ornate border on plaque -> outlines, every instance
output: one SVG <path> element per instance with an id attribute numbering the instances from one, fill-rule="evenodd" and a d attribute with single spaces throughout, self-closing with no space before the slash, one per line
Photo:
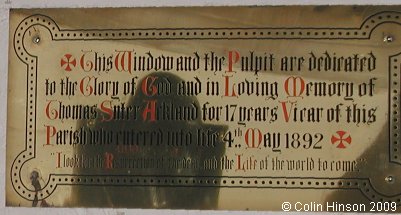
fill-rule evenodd
<path id="1" fill-rule="evenodd" d="M 401 105 L 400 101 L 400 97 L 401 89 L 400 91 L 401 77 L 400 79 L 401 73 L 401 53 L 397 54 L 389 57 L 389 108 L 389 140 L 390 138 L 389 149 L 390 161 L 401 165 L 401 146 L 400 148 L 401 140 L 401 128 L 400 115 L 401 117 L 400 109 L 401 111 L 400 105 Z"/>
<path id="2" fill-rule="evenodd" d="M 274 188 L 297 189 L 353 189 L 361 191 L 370 201 L 395 202 L 401 206 L 401 194 L 391 195 L 382 194 L 375 189 L 369 178 L 338 178 L 286 177 L 232 177 L 210 176 L 139 176 L 117 175 L 108 176 L 100 175 L 78 175 L 50 174 L 47 182 L 38 193 L 21 182 L 21 171 L 23 164 L 36 157 L 36 114 L 37 94 L 37 66 L 38 58 L 27 51 L 23 41 L 27 33 L 35 27 L 43 27 L 50 32 L 52 40 L 56 41 L 81 40 L 285 40 L 289 39 L 314 40 L 369 40 L 373 30 L 382 24 L 391 23 L 401 25 L 401 13 L 388 11 L 375 14 L 369 17 L 357 28 L 210 28 L 158 28 L 136 29 L 61 29 L 50 17 L 38 14 L 27 17 L 18 25 L 14 35 L 14 49 L 20 60 L 27 66 L 26 133 L 25 149 L 17 156 L 13 162 L 10 173 L 12 184 L 16 192 L 24 199 L 33 201 L 36 195 L 38 201 L 49 197 L 59 185 L 127 186 L 132 186 L 207 187 L 246 188 Z M 389 57 L 389 105 L 389 160 L 394 163 L 401 164 L 400 117 L 400 89 L 401 53 Z"/>

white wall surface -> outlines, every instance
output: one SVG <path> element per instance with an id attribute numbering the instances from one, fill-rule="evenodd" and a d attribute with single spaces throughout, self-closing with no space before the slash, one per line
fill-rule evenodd
<path id="1" fill-rule="evenodd" d="M 7 95 L 8 52 L 8 41 L 9 29 L 8 25 L 9 13 L 9 8 L 60 8 L 65 7 L 69 8 L 88 7 L 136 7 L 155 6 L 159 7 L 164 6 L 216 6 L 229 5 L 233 6 L 238 5 L 334 5 L 401 5 L 401 0 L 336 0 L 332 1 L 316 0 L 225 0 L 168 0 L 164 1 L 158 0 L 137 0 L 133 1 L 127 0 L 122 0 L 118 1 L 114 0 L 47 0 L 0 0 L 0 214 L 24 214 L 28 215 L 41 214 L 46 214 L 50 215 L 57 214 L 87 214 L 91 215 L 106 214 L 118 215 L 133 214 L 154 214 L 158 215 L 171 214 L 183 215 L 192 214 L 217 214 L 221 215 L 252 214 L 266 214 L 270 212 L 218 211 L 195 211 L 173 210 L 146 210 L 132 209 L 128 210 L 122 209 L 70 209 L 50 208 L 46 209 L 42 208 L 15 208 L 5 207 L 5 167 L 6 127 Z M 283 214 L 279 212 L 275 214 Z"/>

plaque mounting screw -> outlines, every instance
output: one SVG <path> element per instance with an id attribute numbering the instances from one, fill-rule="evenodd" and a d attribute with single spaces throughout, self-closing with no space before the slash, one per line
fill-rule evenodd
<path id="1" fill-rule="evenodd" d="M 93 127 L 95 125 L 95 121 L 93 120 L 88 120 L 87 125 L 89 127 Z"/>
<path id="2" fill-rule="evenodd" d="M 385 179 L 385 180 L 387 183 L 391 183 L 394 182 L 394 177 L 392 176 L 387 176 Z"/>
<path id="3" fill-rule="evenodd" d="M 388 35 L 384 37 L 383 41 L 387 43 L 390 43 L 394 41 L 394 40 L 393 36 Z"/>
<path id="4" fill-rule="evenodd" d="M 33 43 L 38 44 L 40 41 L 41 40 L 39 36 L 35 36 L 34 38 L 33 36 Z"/>

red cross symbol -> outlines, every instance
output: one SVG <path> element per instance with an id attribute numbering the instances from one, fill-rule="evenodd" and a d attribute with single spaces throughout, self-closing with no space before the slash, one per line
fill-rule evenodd
<path id="1" fill-rule="evenodd" d="M 347 145 L 350 145 L 352 141 L 352 140 L 351 136 L 344 131 L 337 131 L 336 134 L 332 135 L 331 139 L 331 143 L 333 144 L 337 144 L 337 148 L 341 148 L 342 149 L 346 148 L 346 145 L 345 146 L 344 142 L 348 144 Z"/>
<path id="2" fill-rule="evenodd" d="M 73 69 L 70 67 L 75 67 L 76 65 L 76 61 L 74 57 L 70 54 L 65 54 L 61 60 L 61 68 L 62 66 L 65 70 L 66 71 L 70 71 Z M 63 66 L 66 65 L 65 67 Z"/>

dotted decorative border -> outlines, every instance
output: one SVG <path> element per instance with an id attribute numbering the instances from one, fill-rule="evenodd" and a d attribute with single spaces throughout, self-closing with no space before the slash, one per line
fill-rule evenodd
<path id="1" fill-rule="evenodd" d="M 389 61 L 389 106 L 389 132 L 390 142 L 389 146 L 390 162 L 401 164 L 401 147 L 400 149 L 401 141 L 401 112 L 400 114 L 401 108 L 400 98 L 401 90 L 400 84 L 401 80 L 401 53 L 395 54 L 397 55 L 390 56 Z"/>
<path id="2" fill-rule="evenodd" d="M 167 28 L 137 29 L 61 29 L 50 17 L 38 14 L 27 17 L 18 25 L 14 35 L 14 49 L 18 57 L 27 67 L 27 93 L 26 148 L 17 156 L 13 162 L 10 173 L 13 187 L 18 194 L 26 200 L 33 201 L 36 194 L 39 201 L 48 197 L 55 191 L 58 185 L 132 186 L 207 187 L 267 188 L 302 189 L 354 189 L 359 190 L 371 201 L 394 202 L 401 206 L 401 194 L 389 196 L 376 191 L 368 178 L 305 178 L 277 177 L 228 177 L 212 176 L 208 177 L 196 176 L 110 176 L 66 175 L 50 174 L 47 182 L 38 193 L 21 182 L 21 168 L 28 161 L 35 158 L 36 140 L 36 119 L 37 87 L 36 83 L 37 77 L 37 57 L 30 54 L 26 49 L 23 43 L 23 39 L 30 28 L 35 27 L 43 27 L 50 32 L 52 40 L 56 41 L 79 40 L 236 40 L 250 40 L 254 39 L 269 40 L 278 39 L 282 40 L 293 39 L 318 40 L 365 40 L 370 39 L 373 30 L 384 23 L 393 23 L 401 25 L 401 12 L 386 11 L 375 14 L 366 19 L 359 28 Z M 399 97 L 395 91 L 400 89 L 391 84 L 393 98 L 389 113 L 398 112 L 390 116 L 390 128 L 398 128 L 390 130 L 390 161 L 400 163 L 399 136 L 400 126 L 395 124 L 399 119 Z M 399 85 L 399 79 L 393 78 L 394 74 L 399 73 L 392 61 L 399 58 L 390 58 L 391 72 L 390 80 Z"/>

